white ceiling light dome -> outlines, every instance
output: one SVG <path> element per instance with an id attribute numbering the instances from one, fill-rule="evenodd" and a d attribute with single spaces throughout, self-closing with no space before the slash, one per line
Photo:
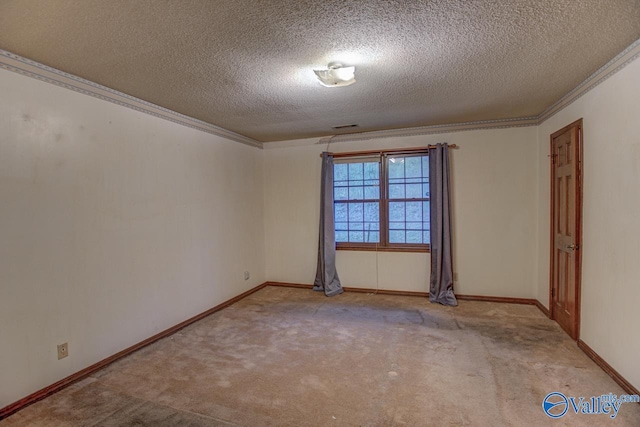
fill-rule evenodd
<path id="1" fill-rule="evenodd" d="M 333 63 L 328 64 L 328 69 L 324 70 L 314 70 L 314 71 L 321 85 L 328 87 L 341 87 L 350 85 L 356 82 L 355 77 L 355 66 L 350 66 L 346 67 L 339 63 Z"/>

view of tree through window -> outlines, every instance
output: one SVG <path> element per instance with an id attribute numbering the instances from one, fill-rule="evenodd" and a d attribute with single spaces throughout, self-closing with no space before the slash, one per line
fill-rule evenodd
<path id="1" fill-rule="evenodd" d="M 429 163 L 427 154 L 423 152 L 416 154 L 400 154 L 386 153 L 379 158 L 365 158 L 349 157 L 337 160 L 334 165 L 334 193 L 335 235 L 338 248 L 359 247 L 372 247 L 406 249 L 427 249 L 429 242 Z"/>

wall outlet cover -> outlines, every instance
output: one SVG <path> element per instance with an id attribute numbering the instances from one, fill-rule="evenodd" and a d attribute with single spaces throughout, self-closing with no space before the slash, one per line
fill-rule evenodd
<path id="1" fill-rule="evenodd" d="M 59 360 L 68 356 L 68 343 L 64 343 L 57 346 L 58 356 L 58 360 Z"/>

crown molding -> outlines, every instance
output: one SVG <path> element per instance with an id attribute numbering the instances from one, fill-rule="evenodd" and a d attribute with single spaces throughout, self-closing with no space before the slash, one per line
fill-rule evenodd
<path id="1" fill-rule="evenodd" d="M 538 124 L 542 123 L 578 99 L 582 96 L 602 83 L 632 62 L 640 56 L 640 39 L 638 39 L 610 61 L 599 69 L 555 103 L 538 115 Z"/>
<path id="2" fill-rule="evenodd" d="M 0 49 L 0 68 L 14 72 L 84 94 L 147 114 L 211 134 L 254 147 L 263 148 L 262 142 L 194 118 L 176 112 L 115 90 L 23 57 L 4 50 Z"/>

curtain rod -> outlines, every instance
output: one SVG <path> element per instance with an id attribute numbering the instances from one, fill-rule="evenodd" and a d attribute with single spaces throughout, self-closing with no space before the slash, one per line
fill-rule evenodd
<path id="1" fill-rule="evenodd" d="M 375 154 L 380 155 L 391 152 L 396 153 L 405 153 L 418 152 L 425 151 L 432 148 L 436 148 L 436 145 L 429 145 L 425 147 L 421 147 L 401 149 L 370 150 L 366 151 L 347 152 L 335 153 L 329 152 L 328 154 L 335 158 L 356 156 L 375 155 Z M 455 144 L 450 144 L 447 148 L 456 149 L 459 147 Z M 319 155 L 322 157 L 322 154 Z"/>

